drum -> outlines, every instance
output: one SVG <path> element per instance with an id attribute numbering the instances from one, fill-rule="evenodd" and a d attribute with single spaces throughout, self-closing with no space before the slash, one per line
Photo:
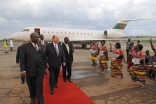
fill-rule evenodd
<path id="1" fill-rule="evenodd" d="M 152 70 L 153 65 L 149 64 L 147 66 L 147 70 Z"/>

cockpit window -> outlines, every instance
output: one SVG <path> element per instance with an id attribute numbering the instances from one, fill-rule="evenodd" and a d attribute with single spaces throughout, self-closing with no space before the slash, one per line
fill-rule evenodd
<path id="1" fill-rule="evenodd" d="M 23 32 L 29 32 L 29 29 L 23 29 Z"/>

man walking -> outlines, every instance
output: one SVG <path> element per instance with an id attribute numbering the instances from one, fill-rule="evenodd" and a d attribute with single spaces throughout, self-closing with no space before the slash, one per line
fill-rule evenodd
<path id="1" fill-rule="evenodd" d="M 73 47 L 69 41 L 69 38 L 67 37 L 64 38 L 64 43 L 62 45 L 65 55 L 66 60 L 66 64 L 67 65 L 63 66 L 63 77 L 65 83 L 67 78 L 70 82 L 72 82 L 71 77 L 72 64 L 73 60 Z M 66 70 L 68 73 L 67 77 L 66 75 Z"/>
<path id="2" fill-rule="evenodd" d="M 130 49 L 131 39 L 129 37 L 126 48 L 127 58 L 127 63 L 128 61 L 128 57 Z"/>
<path id="3" fill-rule="evenodd" d="M 44 53 L 44 49 L 42 45 L 38 44 L 39 37 L 37 33 L 31 33 L 30 38 L 31 38 L 31 42 L 28 42 L 30 43 L 24 45 L 21 47 L 20 60 L 21 73 L 23 77 L 26 77 L 26 79 L 28 86 L 30 94 L 31 102 L 31 104 L 36 104 L 35 100 L 37 97 L 38 103 L 39 104 L 44 104 L 43 91 L 43 82 L 44 74 L 45 70 L 47 67 L 46 61 Z"/>
<path id="4" fill-rule="evenodd" d="M 48 42 L 44 40 L 44 36 L 42 34 L 40 35 L 40 39 L 39 43 L 43 45 L 45 51 L 46 45 L 47 47 Z M 46 69 L 45 71 L 46 76 L 47 74 Z"/>
<path id="5" fill-rule="evenodd" d="M 44 37 L 42 33 L 40 36 L 40 41 L 38 42 L 44 46 L 44 51 L 46 47 L 48 43 L 48 42 L 44 40 Z"/>
<path id="6" fill-rule="evenodd" d="M 50 91 L 51 89 L 50 94 L 54 94 L 54 87 L 57 88 L 58 88 L 57 83 L 58 85 L 58 77 L 60 69 L 61 63 L 63 60 L 63 66 L 65 66 L 65 57 L 62 46 L 61 45 L 60 43 L 59 45 L 59 40 L 58 36 L 54 35 L 52 38 L 52 43 L 49 43 L 46 47 L 45 52 L 46 58 L 49 60 L 47 61 L 49 65 L 50 78 L 49 76 Z"/>
<path id="7" fill-rule="evenodd" d="M 26 39 L 22 41 L 24 43 L 22 45 L 18 47 L 16 57 L 16 64 L 19 64 L 20 58 L 20 50 L 22 46 L 23 45 L 27 43 L 27 40 Z M 25 78 L 21 76 L 21 83 L 24 84 L 25 82 Z"/>

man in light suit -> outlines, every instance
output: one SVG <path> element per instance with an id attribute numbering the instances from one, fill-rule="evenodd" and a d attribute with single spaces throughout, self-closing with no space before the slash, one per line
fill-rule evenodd
<path id="1" fill-rule="evenodd" d="M 43 45 L 45 51 L 46 45 L 47 47 L 48 42 L 44 40 L 44 36 L 42 34 L 40 35 L 40 39 L 39 43 Z M 47 74 L 46 69 L 45 71 L 46 76 Z"/>
<path id="2" fill-rule="evenodd" d="M 57 88 L 58 88 L 57 83 L 58 85 L 58 77 L 60 69 L 62 63 L 63 61 L 63 65 L 64 67 L 66 63 L 64 62 L 66 62 L 64 52 L 62 47 L 60 43 L 59 45 L 59 40 L 58 36 L 54 35 L 52 38 L 52 43 L 50 43 L 46 46 L 45 53 L 49 67 L 48 70 L 49 68 L 50 75 L 49 79 L 50 89 L 50 91 L 51 89 L 50 94 L 54 94 L 54 87 Z"/>
<path id="3" fill-rule="evenodd" d="M 44 53 L 44 47 L 42 45 L 38 44 L 39 37 L 37 33 L 31 33 L 30 37 L 32 41 L 26 44 L 22 45 L 21 50 L 20 57 L 20 61 L 21 75 L 24 77 L 26 77 L 27 84 L 29 89 L 31 101 L 31 104 L 36 104 L 35 99 L 36 101 L 36 97 L 38 101 L 38 104 L 44 104 L 43 91 L 43 82 L 44 74 L 45 70 L 47 67 L 46 61 Z"/>
<path id="4" fill-rule="evenodd" d="M 66 61 L 66 66 L 63 66 L 63 78 L 65 83 L 66 81 L 66 79 L 70 81 L 71 82 L 72 82 L 71 77 L 72 64 L 73 60 L 73 54 L 74 50 L 71 42 L 69 42 L 69 38 L 67 37 L 64 38 L 64 43 L 62 45 L 65 55 Z M 67 77 L 66 75 L 66 70 L 68 73 Z"/>

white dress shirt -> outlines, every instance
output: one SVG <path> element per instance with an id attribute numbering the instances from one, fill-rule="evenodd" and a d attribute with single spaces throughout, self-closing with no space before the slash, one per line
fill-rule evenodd
<path id="1" fill-rule="evenodd" d="M 44 45 L 44 40 L 41 40 L 41 44 Z"/>
<path id="2" fill-rule="evenodd" d="M 65 43 L 64 43 L 66 46 L 68 53 L 69 55 L 69 45 Z"/>
<path id="3" fill-rule="evenodd" d="M 36 44 L 32 42 L 31 42 L 35 49 L 37 48 L 37 52 L 39 49 L 38 44 Z M 35 45 L 36 45 L 36 46 L 35 47 Z"/>

